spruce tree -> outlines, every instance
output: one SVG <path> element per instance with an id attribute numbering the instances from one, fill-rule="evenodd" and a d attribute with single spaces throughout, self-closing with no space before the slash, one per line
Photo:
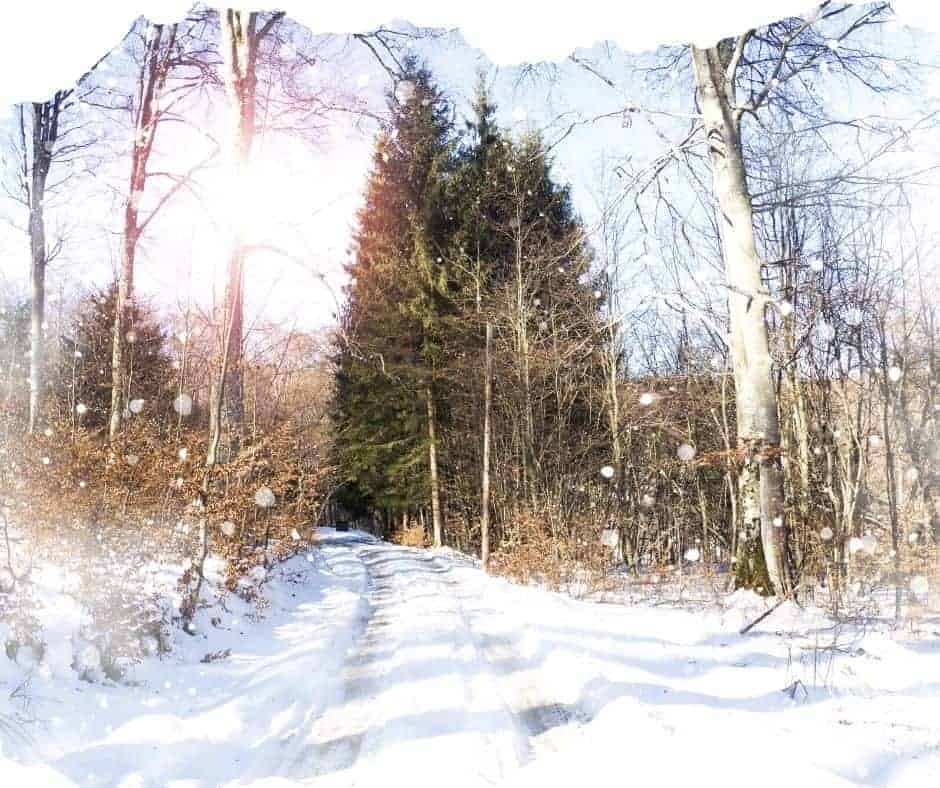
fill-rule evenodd
<path id="1" fill-rule="evenodd" d="M 56 389 L 61 409 L 66 412 L 80 405 L 81 422 L 86 427 L 97 428 L 107 423 L 110 408 L 112 379 L 111 366 L 111 335 L 117 298 L 117 284 L 113 283 L 107 287 L 91 293 L 79 304 L 74 323 L 74 339 L 67 343 L 56 371 Z M 170 400 L 169 389 L 172 379 L 171 362 L 166 350 L 166 335 L 150 308 L 140 302 L 135 302 L 130 311 L 133 329 L 128 334 L 122 379 L 129 382 L 124 401 L 139 400 L 150 416 L 166 413 Z"/>
<path id="2" fill-rule="evenodd" d="M 430 500 L 428 413 L 440 412 L 435 369 L 440 362 L 442 322 L 449 310 L 451 282 L 442 254 L 450 232 L 450 218 L 444 199 L 444 183 L 451 167 L 453 130 L 449 107 L 427 69 L 410 59 L 405 65 L 405 75 L 389 98 L 390 124 L 377 140 L 363 207 L 359 213 L 346 305 L 341 323 L 343 341 L 339 354 L 335 412 L 338 464 L 344 471 L 344 485 L 339 499 L 356 512 L 380 510 L 395 516 L 422 507 Z"/>
<path id="3" fill-rule="evenodd" d="M 493 102 L 481 78 L 449 196 L 456 219 L 450 256 L 460 276 L 460 307 L 463 317 L 449 337 L 452 357 L 461 359 L 450 382 L 450 397 L 457 420 L 446 444 L 453 467 L 463 469 L 459 477 L 451 480 L 456 496 L 469 511 L 478 511 L 481 499 L 485 368 L 487 324 L 496 336 L 491 359 L 495 373 L 491 419 L 495 435 L 492 445 L 500 472 L 491 482 L 503 512 L 534 501 L 557 486 L 557 467 L 576 467 L 596 445 L 584 437 L 594 432 L 597 409 L 592 407 L 593 390 L 601 387 L 597 353 L 601 346 L 600 309 L 590 268 L 591 256 L 567 186 L 557 182 L 546 146 L 536 133 L 514 139 L 497 127 Z"/>

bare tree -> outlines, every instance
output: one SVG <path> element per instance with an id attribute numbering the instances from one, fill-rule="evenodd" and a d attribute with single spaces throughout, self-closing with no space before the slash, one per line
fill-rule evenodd
<path id="1" fill-rule="evenodd" d="M 284 16 L 283 11 L 271 14 L 261 23 L 259 14 L 227 8 L 219 11 L 222 35 L 223 77 L 228 105 L 229 119 L 226 142 L 227 163 L 231 171 L 233 187 L 245 179 L 257 130 L 256 120 L 259 46 Z M 222 360 L 212 399 L 210 448 L 207 465 L 229 461 L 238 451 L 243 420 L 243 380 L 241 368 L 243 341 L 243 295 L 245 248 L 243 221 L 249 217 L 233 217 L 232 221 L 226 289 L 223 309 Z"/>
<path id="2" fill-rule="evenodd" d="M 484 410 L 483 433 L 482 475 L 481 484 L 481 559 L 484 570 L 487 566 L 490 549 L 490 463 L 492 420 L 492 346 L 493 324 L 487 320 L 485 327 L 484 362 Z"/>
<path id="3" fill-rule="evenodd" d="M 132 36 L 142 39 L 142 51 L 133 106 L 133 136 L 127 197 L 124 204 L 124 223 L 112 339 L 112 378 L 109 439 L 114 441 L 120 429 L 129 386 L 126 376 L 126 345 L 134 336 L 131 324 L 135 262 L 140 239 L 154 218 L 173 196 L 188 184 L 195 171 L 209 160 L 200 161 L 186 174 L 170 175 L 171 185 L 148 212 L 143 213 L 141 203 L 152 175 L 148 168 L 159 128 L 164 121 L 175 118 L 174 110 L 204 79 L 208 50 L 195 29 L 205 24 L 198 20 L 188 20 L 183 25 L 148 25 L 141 31 L 133 31 Z M 167 86 L 175 71 L 185 71 L 180 84 Z"/>
<path id="4" fill-rule="evenodd" d="M 660 177 L 672 161 L 687 169 L 694 190 L 703 188 L 692 150 L 704 141 L 711 173 L 710 197 L 715 209 L 728 304 L 729 348 L 734 374 L 739 460 L 743 462 L 741 475 L 742 511 L 746 528 L 758 534 L 772 589 L 786 595 L 793 589 L 787 557 L 787 532 L 779 418 L 765 309 L 773 303 L 765 282 L 766 267 L 754 231 L 756 212 L 747 138 L 768 135 L 768 120 L 787 124 L 789 133 L 821 134 L 842 127 L 859 136 L 891 133 L 872 119 L 845 120 L 829 113 L 818 81 L 837 71 L 875 93 L 899 90 L 899 79 L 888 77 L 900 59 L 891 59 L 867 46 L 866 32 L 885 21 L 891 13 L 886 3 L 858 6 L 826 0 L 804 17 L 793 17 L 722 40 L 712 47 L 670 48 L 661 53 L 649 74 L 671 85 L 684 70 L 690 69 L 695 87 L 696 105 L 691 112 L 660 111 L 642 107 L 629 99 L 622 113 L 626 126 L 634 115 L 647 118 L 662 139 L 681 133 L 680 141 L 640 170 L 630 173 L 625 191 L 638 196 L 648 191 L 674 216 L 679 213 L 663 194 Z M 575 61 L 616 90 L 620 87 L 595 64 L 573 55 Z M 805 184 L 804 199 L 825 190 L 832 179 Z M 667 132 L 655 123 L 667 118 L 677 127 Z M 760 194 L 761 210 L 779 195 Z M 858 172 L 841 172 L 837 177 L 861 180 Z M 744 123 L 749 118 L 761 125 L 752 131 Z M 903 74 L 912 64 L 900 63 Z"/>
<path id="5" fill-rule="evenodd" d="M 20 107 L 19 122 L 23 153 L 23 182 L 26 190 L 29 212 L 28 230 L 30 243 L 30 283 L 31 287 L 29 401 L 28 432 L 34 432 L 39 418 L 40 402 L 45 381 L 44 369 L 45 293 L 46 268 L 50 258 L 50 251 L 47 247 L 45 215 L 45 206 L 47 182 L 60 129 L 60 116 L 71 91 L 57 91 L 50 100 L 31 104 L 31 127 L 29 148 L 31 155 L 27 154 L 27 134 L 24 108 Z"/>

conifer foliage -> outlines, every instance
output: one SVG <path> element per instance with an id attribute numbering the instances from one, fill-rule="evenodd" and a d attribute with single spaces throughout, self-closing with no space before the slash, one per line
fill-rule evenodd
<path id="1" fill-rule="evenodd" d="M 62 339 L 64 345 L 57 371 L 59 380 L 54 388 L 61 400 L 59 404 L 64 414 L 73 413 L 78 409 L 84 427 L 94 428 L 106 423 L 111 402 L 112 370 L 111 333 L 117 298 L 117 283 L 90 293 L 80 304 L 75 318 L 74 339 Z M 125 420 L 132 416 L 132 411 L 144 406 L 153 414 L 154 404 L 168 402 L 172 376 L 166 333 L 146 304 L 135 301 L 130 310 L 132 329 L 125 334 L 126 348 L 121 379 L 127 382 Z M 170 405 L 163 405 L 162 410 L 168 409 Z"/>
<path id="2" fill-rule="evenodd" d="M 359 512 L 376 508 L 396 513 L 408 511 L 415 501 L 427 500 L 428 480 L 425 465 L 427 446 L 427 409 L 420 399 L 430 390 L 435 397 L 434 368 L 439 362 L 442 322 L 449 309 L 451 284 L 441 253 L 450 232 L 444 189 L 452 165 L 454 145 L 450 110 L 427 70 L 409 61 L 407 75 L 389 98 L 390 126 L 377 139 L 371 175 L 355 238 L 355 258 L 350 267 L 351 282 L 341 328 L 347 340 L 340 354 L 335 419 L 342 438 L 338 441 L 341 467 L 346 469 L 346 483 L 341 499 Z"/>
<path id="3" fill-rule="evenodd" d="M 497 127 L 493 104 L 482 82 L 462 134 L 456 132 L 452 111 L 425 69 L 411 62 L 409 79 L 390 97 L 391 125 L 376 141 L 373 169 L 360 215 L 342 334 L 335 406 L 337 466 L 344 469 L 343 503 L 356 514 L 372 514 L 389 526 L 416 519 L 432 528 L 439 508 L 455 543 L 468 546 L 480 537 L 484 343 L 488 325 L 494 335 L 494 449 L 498 456 L 493 484 L 496 522 L 509 523 L 522 509 L 561 504 L 559 467 L 574 468 L 598 446 L 591 434 L 600 429 L 598 349 L 601 337 L 599 309 L 589 271 L 591 258 L 567 188 L 553 179 L 550 158 L 537 134 L 514 139 Z"/>

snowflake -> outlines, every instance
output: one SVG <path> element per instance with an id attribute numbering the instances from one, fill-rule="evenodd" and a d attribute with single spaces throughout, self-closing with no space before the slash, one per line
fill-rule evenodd
<path id="1" fill-rule="evenodd" d="M 817 323 L 815 330 L 816 339 L 821 343 L 825 344 L 832 341 L 835 337 L 835 330 L 832 325 L 825 321 L 823 319 Z"/>
<path id="2" fill-rule="evenodd" d="M 173 404 L 174 410 L 180 415 L 185 417 L 191 415 L 193 406 L 192 398 L 186 394 L 181 394 L 175 398 Z"/>
<path id="3" fill-rule="evenodd" d="M 913 593 L 920 596 L 926 595 L 929 591 L 929 581 L 924 575 L 915 575 L 910 582 L 910 588 Z"/>
<path id="4" fill-rule="evenodd" d="M 256 505 L 262 508 L 269 508 L 275 505 L 276 501 L 276 496 L 270 488 L 266 486 L 262 486 L 255 492 L 254 499 Z"/>
<path id="5" fill-rule="evenodd" d="M 845 312 L 844 319 L 847 325 L 854 327 L 856 327 L 862 324 L 864 317 L 863 313 L 858 307 L 851 307 Z"/>

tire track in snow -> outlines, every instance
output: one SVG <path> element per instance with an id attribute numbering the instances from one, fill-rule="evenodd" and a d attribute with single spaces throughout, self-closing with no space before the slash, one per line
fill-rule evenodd
<path id="1" fill-rule="evenodd" d="M 455 591 L 478 649 L 500 680 L 503 703 L 513 716 L 526 739 L 526 762 L 535 758 L 543 750 L 557 750 L 560 744 L 553 733 L 570 726 L 580 727 L 589 722 L 592 716 L 588 711 L 577 704 L 570 704 L 559 700 L 556 692 L 539 677 L 539 663 L 536 657 L 524 655 L 518 626 L 511 627 L 508 633 L 504 630 L 495 631 L 487 624 L 506 618 L 506 614 L 491 608 L 482 609 L 470 603 L 471 599 L 479 599 L 479 593 L 470 598 Z M 452 586 L 460 588 L 459 582 L 452 580 Z"/>
<path id="2" fill-rule="evenodd" d="M 387 746 L 410 744 L 414 735 L 425 744 L 435 740 L 477 771 L 486 781 L 497 782 L 507 774 L 536 757 L 541 750 L 556 748 L 551 732 L 588 721 L 582 709 L 559 702 L 551 687 L 539 680 L 539 663 L 524 655 L 512 615 L 480 608 L 478 596 L 483 587 L 464 583 L 453 573 L 454 563 L 444 556 L 377 542 L 344 543 L 361 563 L 368 578 L 361 632 L 347 651 L 332 703 L 313 722 L 305 743 L 286 772 L 293 778 L 321 777 L 356 768 L 382 756 Z M 393 696 L 409 683 L 438 680 L 432 695 L 413 694 L 404 704 Z M 418 659 L 400 658 L 399 651 L 430 649 L 435 656 Z M 492 624 L 510 622 L 510 633 L 493 632 Z"/>
<path id="3" fill-rule="evenodd" d="M 363 695 L 363 684 L 371 679 L 369 671 L 382 638 L 376 633 L 385 623 L 376 615 L 387 591 L 379 585 L 375 573 L 363 556 L 367 551 L 358 544 L 349 543 L 350 550 L 363 565 L 366 576 L 366 592 L 360 632 L 347 653 L 340 676 L 338 703 L 330 707 L 313 722 L 311 735 L 306 746 L 297 754 L 287 772 L 288 776 L 295 777 L 319 776 L 351 767 L 358 759 L 369 724 L 368 708 L 360 700 L 357 704 L 355 695 Z"/>

